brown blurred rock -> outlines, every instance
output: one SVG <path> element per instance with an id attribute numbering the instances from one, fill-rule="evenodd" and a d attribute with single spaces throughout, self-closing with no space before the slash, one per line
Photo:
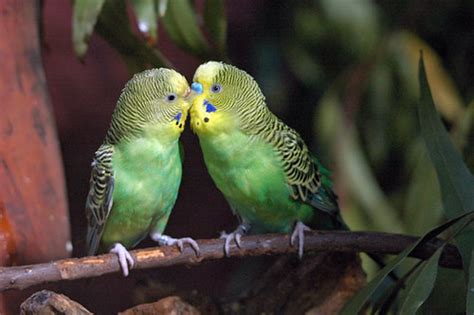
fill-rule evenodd
<path id="1" fill-rule="evenodd" d="M 80 315 L 93 314 L 78 303 L 69 299 L 69 298 L 64 295 L 55 293 L 47 290 L 43 290 L 35 293 L 22 303 L 20 307 L 20 314 L 23 315 Z"/>
<path id="2" fill-rule="evenodd" d="M 321 252 L 316 254 L 308 254 L 300 261 L 294 256 L 281 256 L 252 284 L 250 289 L 240 301 L 234 301 L 224 306 L 224 314 L 272 314 L 276 313 L 285 314 L 304 314 L 325 315 L 339 314 L 346 302 L 365 285 L 365 274 L 360 265 L 360 259 L 356 253 Z"/>
<path id="3" fill-rule="evenodd" d="M 180 298 L 176 296 L 170 296 L 153 303 L 143 304 L 134 307 L 126 310 L 123 312 L 119 313 L 119 315 L 140 315 L 157 314 L 186 315 L 196 315 L 201 314 L 198 310 L 191 305 L 185 302 Z"/>
<path id="4" fill-rule="evenodd" d="M 311 315 L 339 314 L 342 309 L 352 296 L 356 294 L 366 283 L 366 276 L 360 265 L 360 260 L 357 255 L 354 255 L 356 259 L 344 262 L 345 258 L 337 259 L 335 266 L 329 266 L 328 271 L 332 268 L 341 270 L 340 278 L 336 282 L 331 291 L 326 296 L 324 301 L 311 308 L 306 314 Z"/>

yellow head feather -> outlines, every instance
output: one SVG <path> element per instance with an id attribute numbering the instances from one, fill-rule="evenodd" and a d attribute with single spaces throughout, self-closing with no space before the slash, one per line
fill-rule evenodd
<path id="1" fill-rule="evenodd" d="M 126 84 L 118 101 L 112 117 L 111 125 L 107 135 L 106 141 L 110 143 L 115 143 L 144 133 L 152 133 L 153 135 L 168 134 L 176 139 L 183 130 L 188 111 L 191 104 L 189 97 L 190 88 L 184 76 L 171 69 L 160 68 L 158 69 L 150 69 L 134 75 L 132 79 Z"/>
<path id="2" fill-rule="evenodd" d="M 264 101 L 264 97 L 255 81 L 248 73 L 233 66 L 221 62 L 211 61 L 198 67 L 194 75 L 193 84 L 196 88 L 194 94 L 191 110 L 191 126 L 198 135 L 209 134 L 216 134 L 233 130 L 241 127 L 242 119 L 253 112 L 256 107 L 266 107 Z"/>

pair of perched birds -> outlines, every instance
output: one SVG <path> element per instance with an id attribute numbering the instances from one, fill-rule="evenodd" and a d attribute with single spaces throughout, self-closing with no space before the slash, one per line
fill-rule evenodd
<path id="1" fill-rule="evenodd" d="M 128 274 L 135 261 L 126 249 L 133 247 L 148 235 L 161 245 L 177 245 L 181 251 L 187 242 L 199 254 L 198 244 L 191 238 L 176 239 L 163 234 L 170 214 L 177 198 L 182 172 L 182 152 L 179 141 L 189 110 L 192 130 L 198 135 L 207 168 L 216 185 L 225 197 L 234 213 L 239 217 L 240 224 L 234 232 L 225 235 L 225 253 L 229 254 L 229 246 L 233 241 L 240 247 L 241 236 L 247 233 L 292 232 L 291 243 L 298 241 L 299 256 L 303 253 L 304 231 L 317 228 L 331 229 L 344 227 L 328 172 L 309 151 L 299 134 L 276 117 L 265 104 L 265 98 L 255 80 L 243 70 L 220 62 L 207 62 L 197 68 L 190 88 L 185 78 L 174 70 L 159 68 L 136 74 L 126 85 L 117 103 L 106 138 L 95 154 L 86 206 L 88 225 L 87 243 L 89 255 L 108 250 L 117 254 L 124 276 Z"/>

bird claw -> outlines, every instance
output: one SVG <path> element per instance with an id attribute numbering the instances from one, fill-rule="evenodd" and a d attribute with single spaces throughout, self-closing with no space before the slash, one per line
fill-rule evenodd
<path id="1" fill-rule="evenodd" d="M 133 268 L 135 263 L 133 258 L 131 255 L 123 245 L 119 243 L 115 243 L 109 252 L 114 253 L 116 254 L 124 276 L 127 277 L 129 274 L 129 269 Z"/>
<path id="2" fill-rule="evenodd" d="M 177 239 L 173 239 L 181 252 L 182 252 L 184 248 L 184 244 L 186 244 L 186 243 L 190 245 L 196 253 L 197 257 L 198 255 L 199 257 L 200 251 L 199 247 L 197 243 L 194 239 L 187 237 L 183 238 Z M 171 246 L 174 244 L 168 244 Z"/>
<path id="3" fill-rule="evenodd" d="M 290 238 L 290 244 L 291 246 L 295 246 L 295 242 L 297 238 L 298 240 L 298 255 L 299 259 L 302 259 L 303 255 L 304 241 L 304 232 L 307 231 L 311 231 L 311 229 L 303 223 L 300 221 L 298 221 L 295 226 Z"/>
<path id="4" fill-rule="evenodd" d="M 225 231 L 222 231 L 220 237 L 221 239 L 225 239 L 224 248 L 224 250 L 226 257 L 230 257 L 230 244 L 233 240 L 239 249 L 241 248 L 241 237 L 246 234 L 248 228 L 244 225 L 239 225 L 236 230 L 230 233 L 226 233 Z"/>
<path id="5" fill-rule="evenodd" d="M 151 237 L 154 241 L 159 242 L 157 243 L 161 246 L 172 246 L 176 245 L 180 251 L 181 253 L 184 249 L 184 244 L 189 244 L 196 253 L 197 256 L 201 255 L 200 254 L 200 249 L 196 241 L 190 237 L 180 238 L 179 239 L 156 233 L 158 234 L 152 234 Z"/>

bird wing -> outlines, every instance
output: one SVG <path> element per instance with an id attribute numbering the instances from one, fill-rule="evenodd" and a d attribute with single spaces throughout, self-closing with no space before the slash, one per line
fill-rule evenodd
<path id="1" fill-rule="evenodd" d="M 323 211 L 333 214 L 338 213 L 337 197 L 333 192 L 330 183 L 329 178 L 324 178 L 327 171 L 311 154 L 307 146 L 299 134 L 294 130 L 286 125 L 282 121 L 278 120 L 273 142 L 278 152 L 282 159 L 283 166 L 287 181 L 292 190 L 292 197 L 303 201 Z"/>
<path id="2" fill-rule="evenodd" d="M 312 155 L 312 159 L 319 172 L 321 180 L 321 185 L 317 192 L 309 195 L 307 202 L 313 206 L 317 208 L 339 217 L 339 208 L 337 200 L 337 196 L 334 192 L 332 188 L 332 183 L 330 179 L 330 172 Z"/>
<path id="3" fill-rule="evenodd" d="M 90 187 L 86 202 L 86 216 L 88 221 L 87 244 L 89 255 L 93 255 L 97 252 L 104 227 L 112 207 L 113 201 L 112 197 L 114 188 L 114 175 L 112 165 L 112 158 L 114 151 L 113 145 L 107 144 L 103 144 L 95 153 L 94 159 L 91 165 L 92 167 L 90 182 Z"/>

